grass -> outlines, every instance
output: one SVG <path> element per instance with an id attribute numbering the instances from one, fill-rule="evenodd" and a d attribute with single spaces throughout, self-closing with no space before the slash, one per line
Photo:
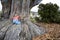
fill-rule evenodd
<path id="1" fill-rule="evenodd" d="M 58 40 L 59 39 L 60 40 L 60 24 L 54 23 L 49 23 L 39 22 L 41 23 L 36 23 L 36 24 L 45 28 L 46 28 L 47 32 L 46 34 L 38 36 L 33 38 L 33 40 L 48 40 L 46 39 L 53 40 Z"/>

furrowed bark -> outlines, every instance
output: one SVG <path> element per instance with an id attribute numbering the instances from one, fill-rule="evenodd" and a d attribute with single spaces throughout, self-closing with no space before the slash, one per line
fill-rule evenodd
<path id="1" fill-rule="evenodd" d="M 30 4 L 31 4 L 31 0 L 13 0 L 11 1 L 11 5 L 10 6 L 11 6 L 11 9 L 10 10 L 12 11 L 10 12 L 10 18 L 11 18 L 16 14 L 20 15 L 21 17 L 23 17 L 23 20 L 21 21 L 21 24 L 18 25 L 13 25 L 12 22 L 10 21 L 10 24 L 12 24 L 11 26 L 8 26 L 8 25 L 5 27 L 2 28 L 0 31 L 2 30 L 2 32 L 0 32 L 0 36 L 1 34 L 4 36 L 2 38 L 5 38 L 3 40 L 32 40 L 32 37 L 38 36 L 38 35 L 41 35 L 45 33 L 45 29 L 43 27 L 40 27 L 32 23 L 30 20 L 30 16 L 29 16 L 30 15 Z M 1 33 L 6 32 L 4 34 Z M 36 0 L 34 0 L 34 3 Z M 9 23 L 9 21 L 7 23 Z M 6 30 L 8 30 L 6 31 Z M 5 31 L 4 31 L 5 30 Z M 1 37 L 0 37 L 1 38 Z"/>

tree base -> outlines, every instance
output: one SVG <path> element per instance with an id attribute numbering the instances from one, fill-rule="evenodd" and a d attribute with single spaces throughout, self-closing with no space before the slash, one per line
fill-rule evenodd
<path id="1" fill-rule="evenodd" d="M 39 27 L 31 22 L 29 21 L 25 22 L 20 24 L 21 25 L 17 25 L 13 24 L 15 25 L 10 24 L 4 27 L 0 30 L 0 40 L 28 40 L 32 40 L 32 37 L 38 36 L 44 34 L 45 33 L 45 29 L 43 27 Z M 3 38 L 4 38 L 5 39 L 3 39 Z"/>

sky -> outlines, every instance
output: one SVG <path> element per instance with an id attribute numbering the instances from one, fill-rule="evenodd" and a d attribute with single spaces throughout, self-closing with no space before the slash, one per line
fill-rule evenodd
<path id="1" fill-rule="evenodd" d="M 50 2 L 54 4 L 55 2 L 60 8 L 60 0 L 43 0 L 39 3 L 41 3 L 45 4 Z M 34 7 L 30 10 L 36 12 L 38 11 L 38 5 Z M 0 12 L 2 10 L 2 6 L 0 1 Z"/>
<path id="2" fill-rule="evenodd" d="M 60 8 L 60 0 L 43 0 L 39 3 L 47 4 L 45 3 L 50 3 L 50 2 L 54 4 L 56 3 Z M 30 10 L 36 12 L 38 11 L 38 5 L 34 7 Z"/>

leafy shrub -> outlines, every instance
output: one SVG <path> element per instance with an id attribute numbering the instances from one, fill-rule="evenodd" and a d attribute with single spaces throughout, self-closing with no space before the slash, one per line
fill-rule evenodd
<path id="1" fill-rule="evenodd" d="M 41 20 L 44 22 L 60 22 L 59 19 L 60 21 L 60 14 L 59 16 L 60 12 L 58 12 L 59 6 L 58 8 L 57 4 L 48 3 L 46 4 L 41 4 L 39 5 L 38 14 L 43 18 Z"/>
<path id="2" fill-rule="evenodd" d="M 35 18 L 30 17 L 30 19 L 32 22 L 36 22 Z"/>
<path id="3" fill-rule="evenodd" d="M 35 20 L 38 22 L 40 22 L 39 17 L 35 17 Z"/>
<path id="4" fill-rule="evenodd" d="M 55 21 L 56 23 L 60 23 L 60 12 L 58 12 L 58 15 Z"/>

